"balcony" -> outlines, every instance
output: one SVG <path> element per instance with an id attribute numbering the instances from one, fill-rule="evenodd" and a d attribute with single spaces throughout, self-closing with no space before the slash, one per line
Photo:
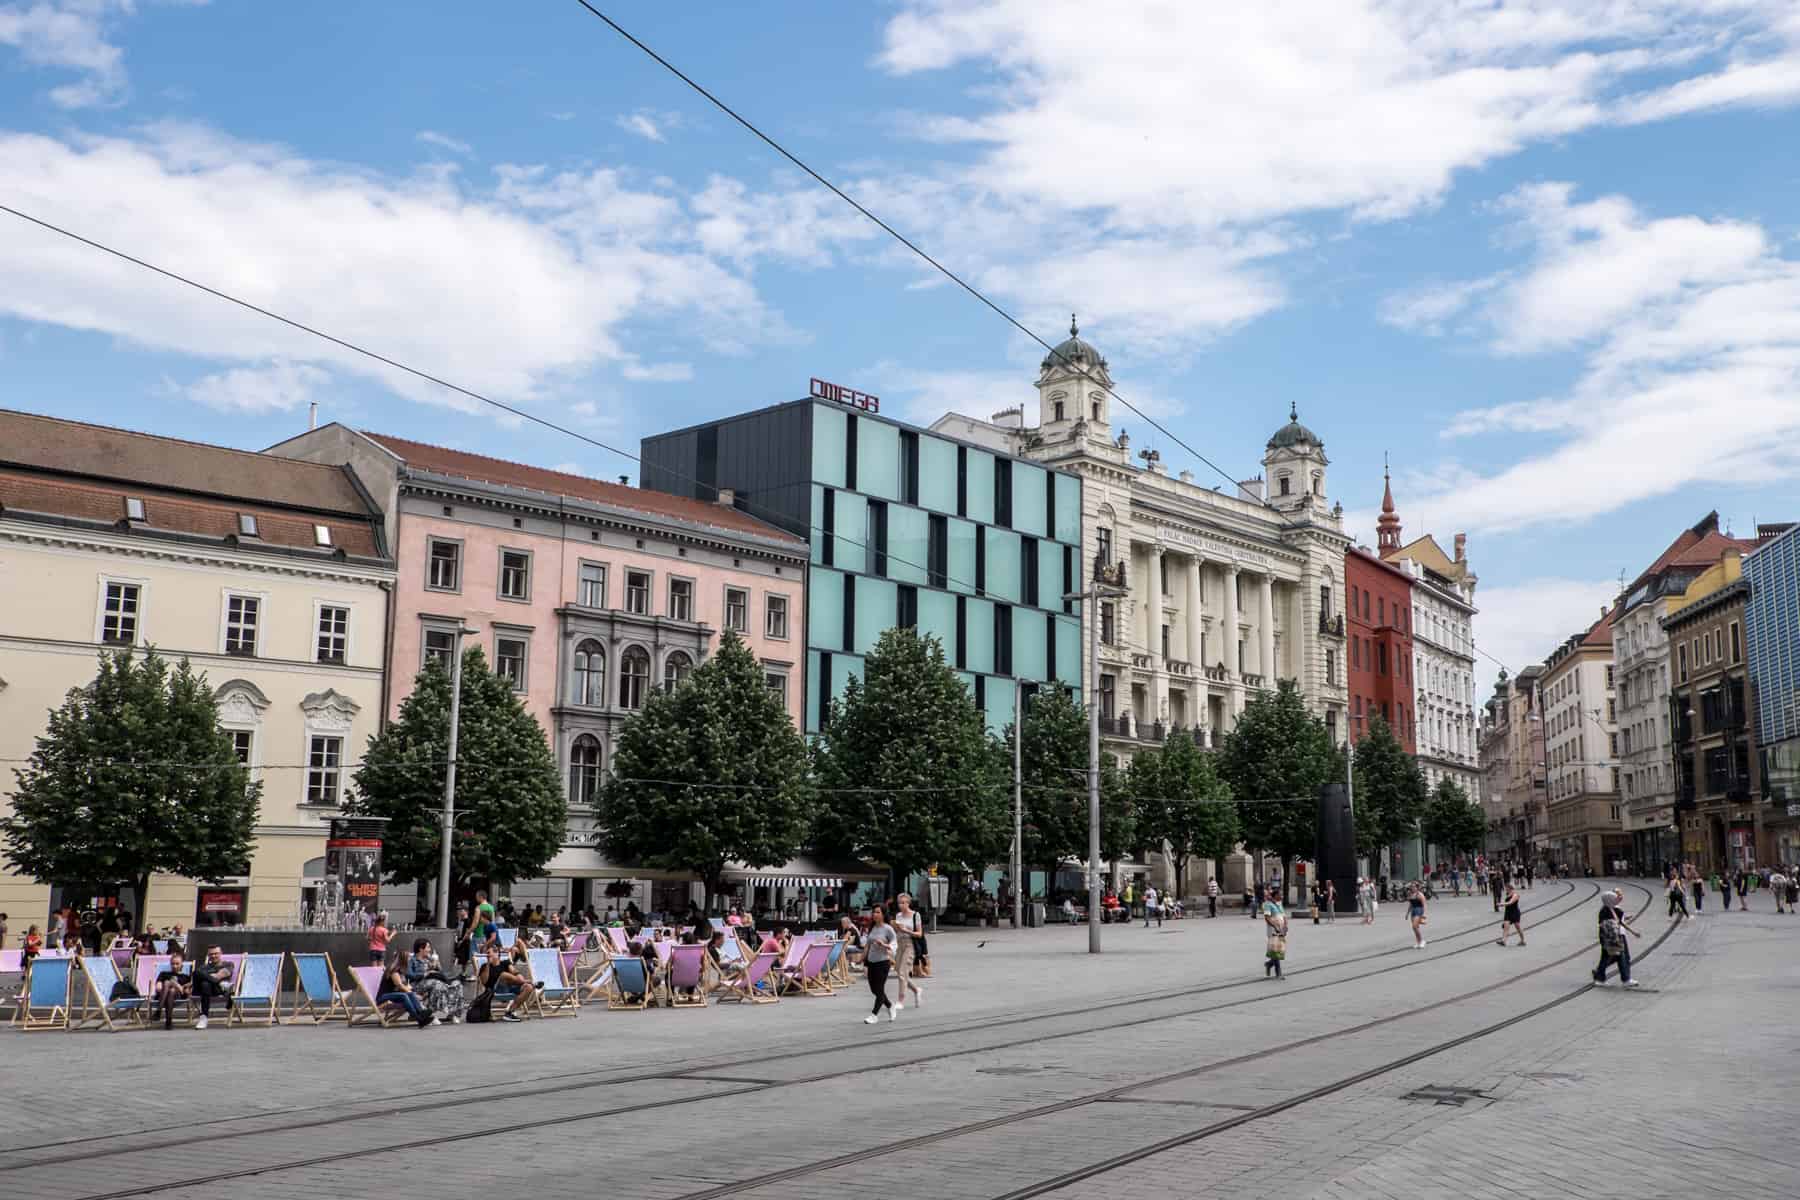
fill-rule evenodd
<path id="1" fill-rule="evenodd" d="M 1134 669 L 1143 670 L 1150 670 L 1152 656 L 1147 653 L 1137 653 L 1133 652 L 1131 656 L 1132 665 Z"/>
<path id="2" fill-rule="evenodd" d="M 1222 664 L 1215 667 L 1202 667 L 1202 673 L 1207 680 L 1223 684 L 1229 682 L 1229 673 Z"/>
<path id="3" fill-rule="evenodd" d="M 1341 638 L 1345 638 L 1345 626 L 1343 614 L 1328 615 L 1321 613 L 1318 620 L 1319 634 Z"/>
<path id="4" fill-rule="evenodd" d="M 1169 674 L 1174 677 L 1185 678 L 1192 677 L 1192 666 L 1188 662 L 1172 659 L 1166 659 L 1165 665 Z"/>
<path id="5" fill-rule="evenodd" d="M 1265 685 L 1265 679 L 1261 675 L 1244 672 L 1240 672 L 1241 677 L 1246 687 L 1258 689 L 1262 689 Z"/>

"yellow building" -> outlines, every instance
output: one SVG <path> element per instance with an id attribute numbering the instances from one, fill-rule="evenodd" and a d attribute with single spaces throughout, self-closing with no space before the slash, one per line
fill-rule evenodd
<path id="1" fill-rule="evenodd" d="M 201 884 L 174 877 L 154 876 L 143 918 L 155 924 L 275 923 L 295 919 L 306 885 L 322 879 L 326 821 L 338 812 L 354 764 L 385 713 L 384 666 L 394 572 L 380 513 L 349 470 L 16 412 L 0 411 L 0 811 L 9 805 L 16 774 L 67 691 L 92 681 L 100 652 L 108 646 L 153 646 L 170 659 L 188 658 L 216 690 L 222 723 L 263 788 L 254 854 L 245 875 Z M 0 905 L 16 933 L 44 920 L 59 903 L 89 904 L 94 896 L 0 872 Z"/>

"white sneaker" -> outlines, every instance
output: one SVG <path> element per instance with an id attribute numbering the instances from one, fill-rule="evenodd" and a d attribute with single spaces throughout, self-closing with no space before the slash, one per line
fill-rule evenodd
<path id="1" fill-rule="evenodd" d="M 915 999 L 914 1001 L 915 1007 L 922 1007 L 924 993 L 922 988 L 915 989 Z"/>
<path id="2" fill-rule="evenodd" d="M 1638 980 L 1630 980 L 1628 981 L 1624 981 L 1623 986 L 1629 988 L 1635 988 L 1639 986 Z"/>
<path id="3" fill-rule="evenodd" d="M 871 1025 L 876 1024 L 878 1020 L 877 1015 L 872 1014 L 864 1018 L 864 1023 Z"/>
<path id="4" fill-rule="evenodd" d="M 429 1022 L 430 1026 L 438 1026 L 444 1024 L 441 1016 L 437 1014 L 433 1014 Z"/>
<path id="5" fill-rule="evenodd" d="M 900 1006 L 896 1005 L 889 1009 L 889 1019 L 890 1023 L 896 1020 Z"/>
<path id="6" fill-rule="evenodd" d="M 208 1018 L 203 1015 L 197 1019 L 194 1028 L 202 1030 L 208 1028 Z"/>
<path id="7" fill-rule="evenodd" d="M 1418 945 L 1420 949 L 1426 948 L 1429 942 L 1425 940 L 1421 940 Z"/>
<path id="8" fill-rule="evenodd" d="M 901 1003 L 897 1002 L 893 1004 L 892 1003 L 890 1011 L 896 1012 L 900 1010 L 905 1006 Z"/>

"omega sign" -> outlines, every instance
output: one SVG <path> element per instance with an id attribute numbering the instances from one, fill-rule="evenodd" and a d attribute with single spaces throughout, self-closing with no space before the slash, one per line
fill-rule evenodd
<path id="1" fill-rule="evenodd" d="M 879 397 L 813 377 L 810 381 L 810 395 L 814 398 L 829 400 L 875 413 L 879 413 Z"/>

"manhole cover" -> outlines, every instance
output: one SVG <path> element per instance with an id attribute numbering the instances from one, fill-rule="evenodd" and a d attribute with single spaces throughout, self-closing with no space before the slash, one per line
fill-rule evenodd
<path id="1" fill-rule="evenodd" d="M 1461 1106 L 1471 1100 L 1486 1101 L 1492 1099 L 1481 1089 L 1435 1085 L 1431 1085 L 1403 1095 L 1403 1099 L 1428 1102 L 1440 1105 Z"/>

